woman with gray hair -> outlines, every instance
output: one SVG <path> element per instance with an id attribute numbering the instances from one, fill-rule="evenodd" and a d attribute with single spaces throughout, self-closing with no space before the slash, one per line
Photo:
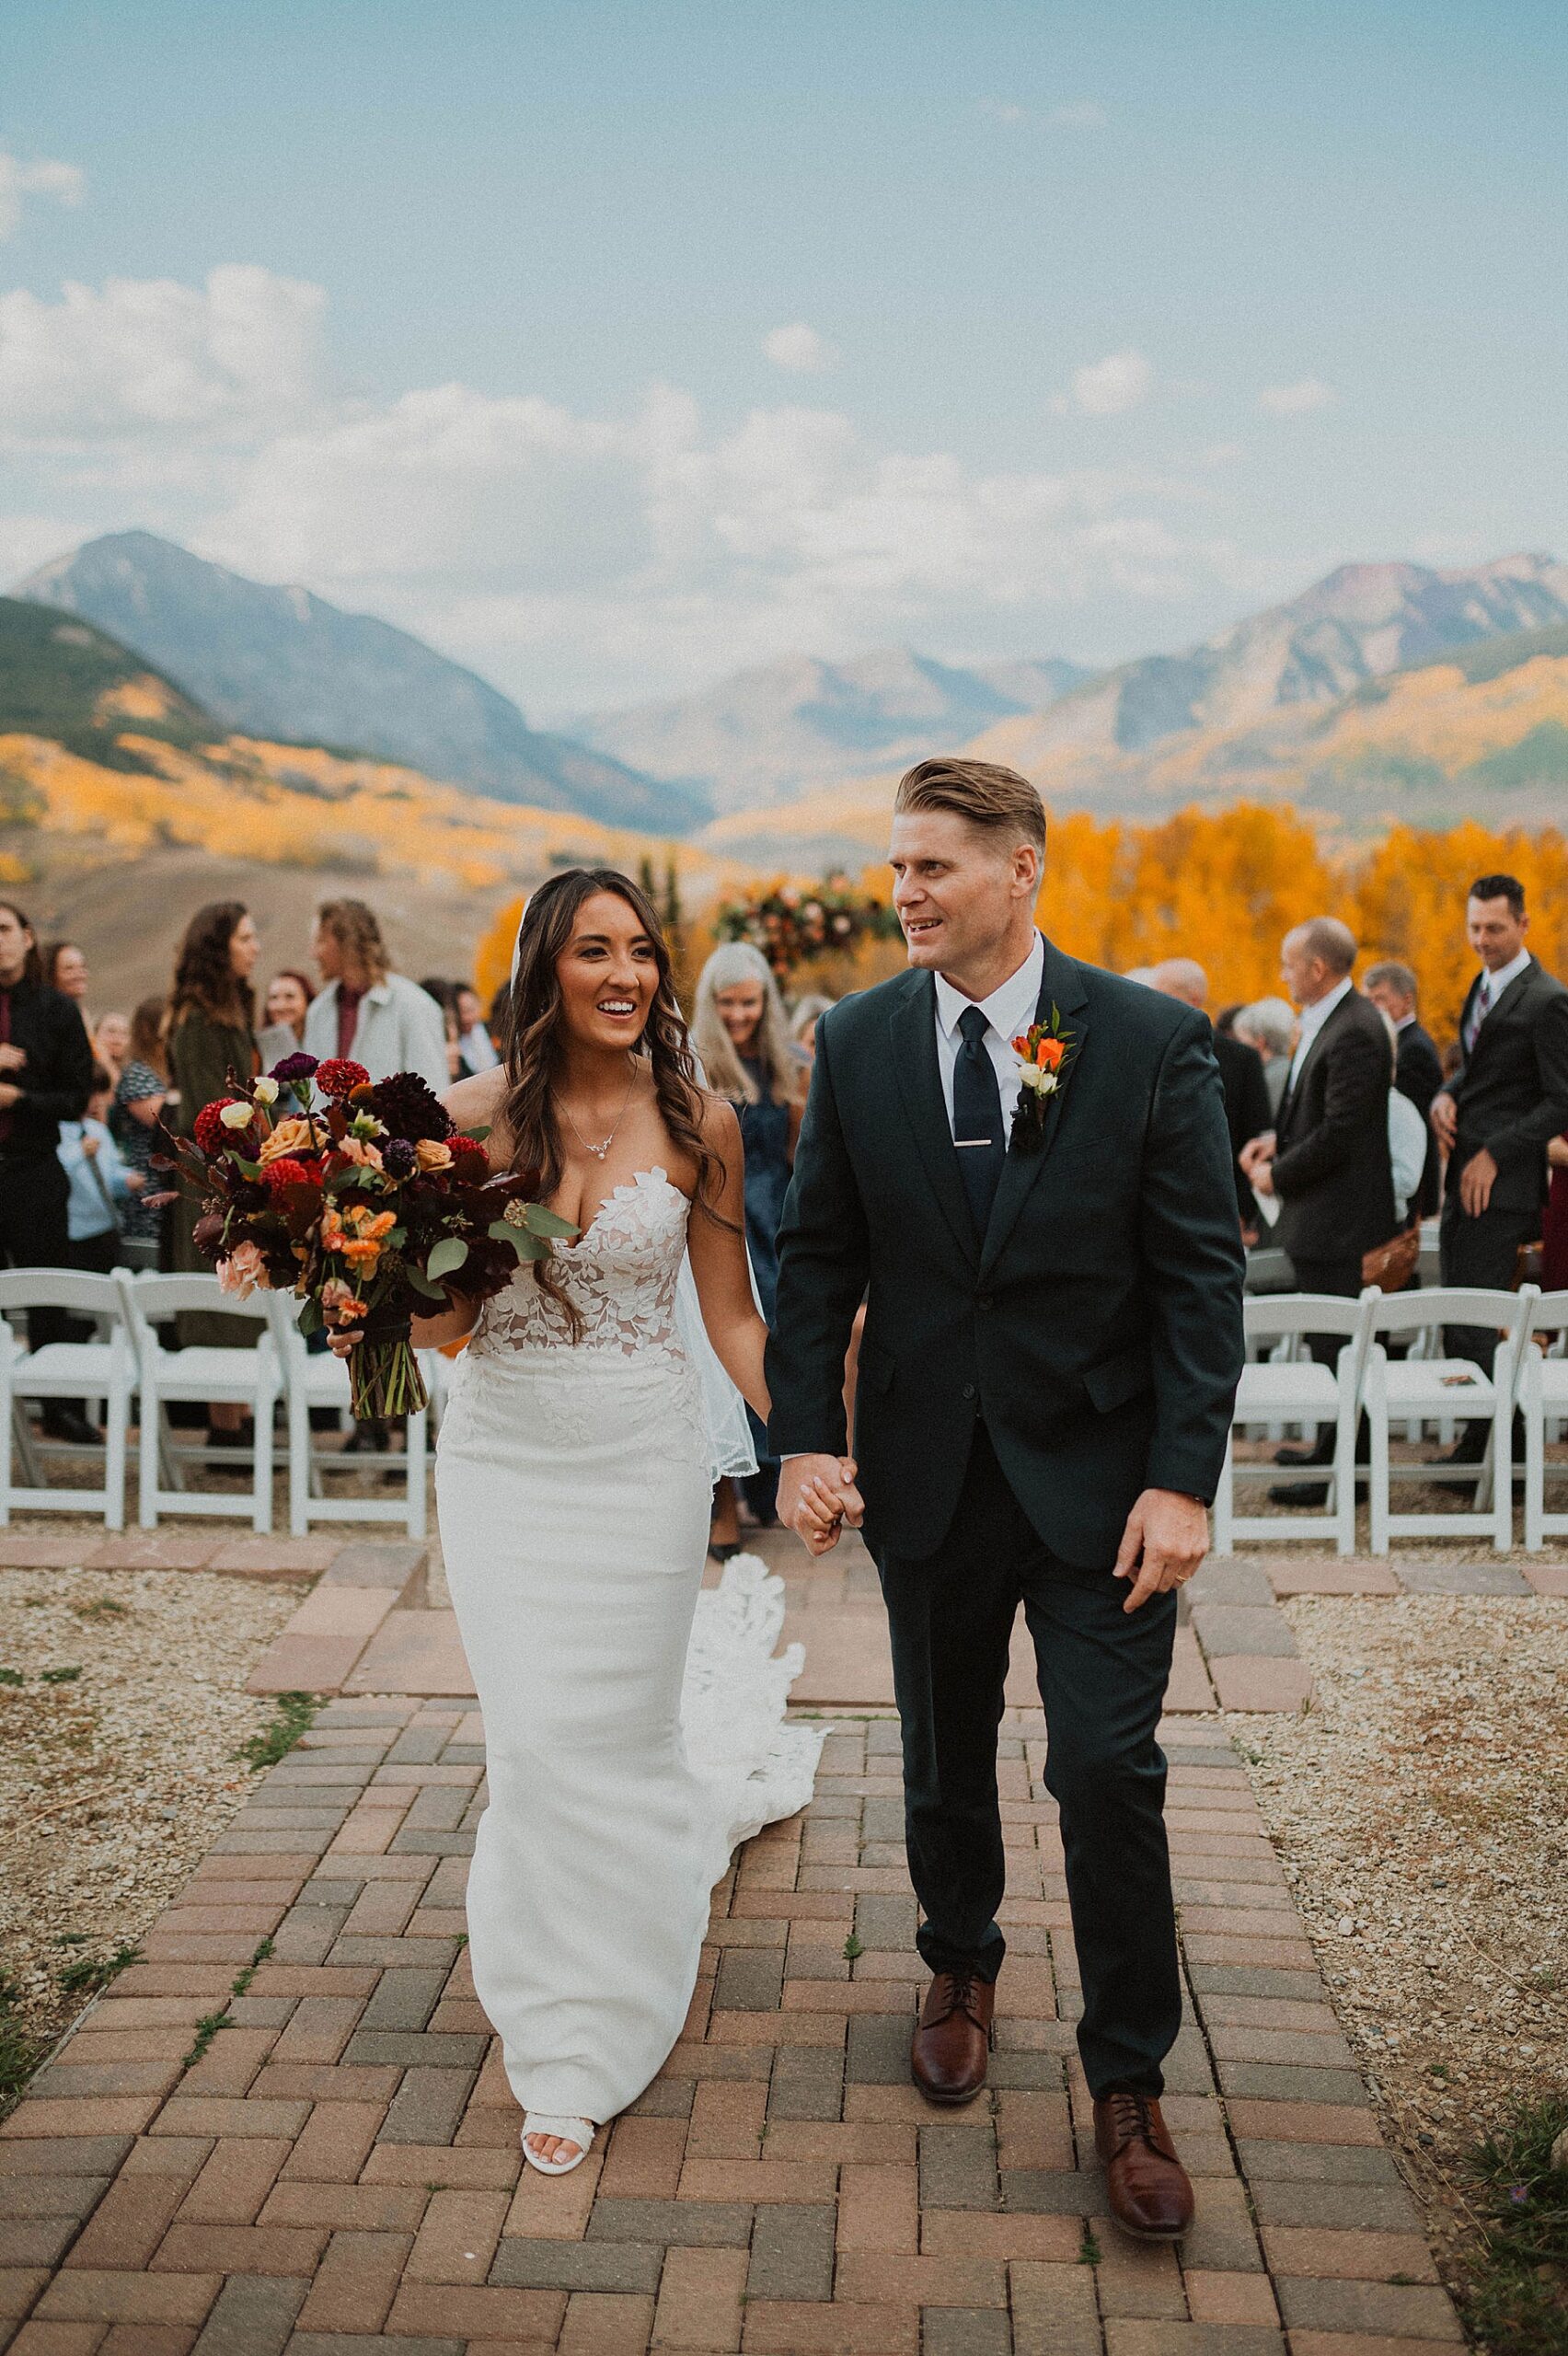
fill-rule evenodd
<path id="1" fill-rule="evenodd" d="M 1296 1028 L 1295 1011 L 1284 999 L 1273 996 L 1244 1006 L 1233 1019 L 1234 1036 L 1252 1046 L 1262 1059 L 1271 1111 L 1277 1114 L 1288 1076 Z"/>
<path id="2" fill-rule="evenodd" d="M 698 982 L 691 1027 L 692 1040 L 709 1088 L 731 1100 L 739 1116 L 744 1157 L 744 1198 L 746 1238 L 760 1306 L 770 1326 L 773 1321 L 778 1273 L 777 1237 L 792 1166 L 801 1112 L 806 1061 L 793 1042 L 777 982 L 766 959 L 751 943 L 735 941 L 721 945 L 706 962 Z M 778 1463 L 766 1457 L 766 1432 L 753 1418 L 759 1469 L 743 1482 L 747 1505 L 764 1527 L 774 1520 Z M 732 1481 L 718 1484 L 711 1546 L 720 1561 L 739 1550 L 738 1515 Z"/>

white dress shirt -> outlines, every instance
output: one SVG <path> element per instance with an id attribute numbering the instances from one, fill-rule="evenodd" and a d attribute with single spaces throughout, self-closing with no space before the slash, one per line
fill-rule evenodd
<path id="1" fill-rule="evenodd" d="M 1298 1019 L 1298 1037 L 1286 1084 L 1287 1091 L 1295 1087 L 1309 1052 L 1332 1012 L 1350 993 L 1354 986 L 1352 976 L 1346 976 L 1340 983 L 1311 1005 L 1302 1010 Z"/>
<path id="2" fill-rule="evenodd" d="M 1020 1091 L 1018 1058 L 1010 1044 L 1034 1022 L 1043 975 L 1044 947 L 1043 936 L 1036 930 L 1028 955 L 1019 968 L 987 998 L 977 1002 L 965 996 L 940 973 L 935 976 L 935 1012 L 938 1060 L 950 1128 L 952 1125 L 955 1063 L 963 1042 L 959 1020 L 966 1009 L 977 1003 L 988 1024 L 984 1043 L 997 1072 L 1005 1139 Z"/>

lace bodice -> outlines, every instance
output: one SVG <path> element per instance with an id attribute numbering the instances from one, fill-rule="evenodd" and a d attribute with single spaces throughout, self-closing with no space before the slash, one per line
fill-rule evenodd
<path id="1" fill-rule="evenodd" d="M 510 1287 L 486 1303 L 468 1356 L 572 1348 L 576 1357 L 606 1352 L 626 1360 L 681 1357 L 674 1313 L 677 1283 L 686 1245 L 689 1202 L 663 1169 L 656 1166 L 616 1188 L 575 1243 L 556 1248 L 555 1266 L 583 1326 L 576 1344 L 563 1306 L 537 1284 L 532 1265 L 522 1266 Z"/>

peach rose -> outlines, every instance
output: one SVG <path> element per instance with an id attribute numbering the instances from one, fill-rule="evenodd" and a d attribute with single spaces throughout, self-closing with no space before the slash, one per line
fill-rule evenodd
<path id="1" fill-rule="evenodd" d="M 422 1138 L 415 1144 L 415 1156 L 418 1168 L 426 1172 L 452 1168 L 453 1158 L 450 1149 L 444 1142 Z"/>
<path id="2" fill-rule="evenodd" d="M 263 1142 L 257 1157 L 259 1164 L 264 1167 L 282 1156 L 313 1149 L 317 1142 L 310 1122 L 299 1117 L 291 1117 L 279 1122 Z"/>

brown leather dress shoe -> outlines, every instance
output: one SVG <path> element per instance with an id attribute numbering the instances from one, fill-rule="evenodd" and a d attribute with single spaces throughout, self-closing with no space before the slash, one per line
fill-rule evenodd
<path id="1" fill-rule="evenodd" d="M 972 1972 L 938 1972 L 928 1992 L 912 2044 L 911 2066 L 914 2082 L 929 2101 L 950 2107 L 973 2100 L 985 2085 L 995 2004 L 995 1987 Z"/>
<path id="2" fill-rule="evenodd" d="M 1157 2099 L 1119 2087 L 1093 2103 L 1096 2145 L 1107 2174 L 1109 2200 L 1113 2218 L 1124 2232 L 1142 2240 L 1175 2241 L 1190 2227 L 1195 2208 L 1192 2185 L 1179 2161 Z"/>

